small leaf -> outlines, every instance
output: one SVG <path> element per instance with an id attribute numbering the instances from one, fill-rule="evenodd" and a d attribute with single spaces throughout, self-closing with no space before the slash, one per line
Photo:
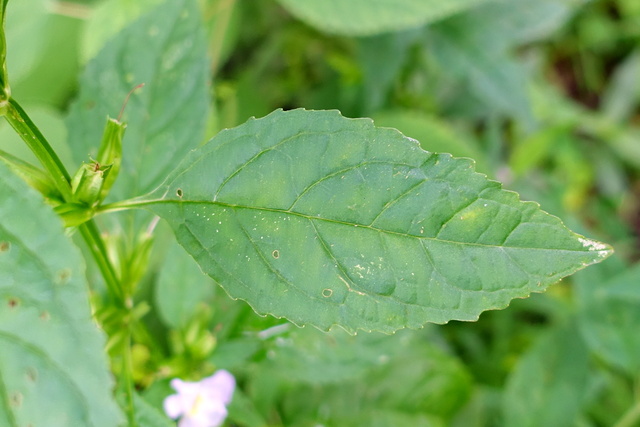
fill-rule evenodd
<path id="1" fill-rule="evenodd" d="M 84 276 L 84 263 L 79 251 L 64 234 L 61 222 L 36 192 L 10 173 L 6 166 L 0 162 L 0 379 L 0 425 L 44 427 L 71 426 L 112 427 L 122 420 L 119 410 L 111 395 L 112 383 L 104 350 L 105 339 L 91 318 L 87 288 Z"/>
<path id="2" fill-rule="evenodd" d="M 487 1 L 488 0 L 450 0 L 446 1 L 432 0 L 351 0 L 346 2 L 338 0 L 279 0 L 280 4 L 294 15 L 307 23 L 327 32 L 345 35 L 366 36 L 418 27 L 444 18 Z"/>
<path id="3" fill-rule="evenodd" d="M 499 183 L 473 171 L 473 161 L 423 151 L 416 142 L 393 129 L 374 127 L 369 119 L 346 119 L 335 111 L 277 111 L 262 119 L 252 120 L 234 129 L 222 131 L 206 145 L 191 152 L 160 188 L 135 202 L 168 220 L 182 246 L 196 259 L 202 269 L 222 285 L 232 297 L 247 300 L 258 313 L 284 317 L 298 324 L 311 324 L 325 330 L 337 323 L 349 331 L 359 329 L 391 332 L 403 327 L 418 328 L 427 322 L 444 323 L 450 320 L 476 320 L 482 311 L 505 307 L 511 299 L 525 297 L 584 267 L 610 255 L 610 247 L 572 233 L 557 218 L 543 212 L 536 203 L 519 201 L 516 193 L 502 190 Z"/>

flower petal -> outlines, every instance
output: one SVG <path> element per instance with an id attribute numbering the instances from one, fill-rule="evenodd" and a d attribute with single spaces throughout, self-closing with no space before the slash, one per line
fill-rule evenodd
<path id="1" fill-rule="evenodd" d="M 165 412 L 170 418 L 175 419 L 188 410 L 188 408 L 185 408 L 183 400 L 179 395 L 175 394 L 169 396 L 164 399 L 163 404 L 163 408 Z"/>
<path id="2" fill-rule="evenodd" d="M 201 381 L 202 390 L 208 399 L 221 401 L 225 405 L 230 403 L 235 389 L 235 385 L 236 385 L 234 376 L 229 372 L 225 370 L 218 370 L 215 374 Z"/>

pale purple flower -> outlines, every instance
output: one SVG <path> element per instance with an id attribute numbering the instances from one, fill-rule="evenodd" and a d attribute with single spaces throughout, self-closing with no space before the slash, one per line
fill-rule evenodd
<path id="1" fill-rule="evenodd" d="M 177 427 L 217 427 L 221 425 L 227 416 L 227 406 L 231 401 L 235 386 L 235 379 L 232 374 L 225 370 L 219 370 L 213 375 L 198 382 L 187 382 L 176 378 L 171 381 L 171 387 L 176 390 L 177 394 L 168 396 L 163 403 L 166 414 L 173 419 L 181 418 Z"/>

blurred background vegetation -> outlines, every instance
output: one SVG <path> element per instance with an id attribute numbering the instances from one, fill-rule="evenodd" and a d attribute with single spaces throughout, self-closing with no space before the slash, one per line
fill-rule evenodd
<path id="1" fill-rule="evenodd" d="M 163 340 L 162 351 L 153 353 L 142 341 L 136 348 L 138 387 L 143 397 L 155 407 L 168 392 L 168 374 L 194 375 L 225 367 L 237 375 L 240 384 L 227 423 L 240 426 L 640 426 L 640 167 L 640 2 L 636 0 L 542 0 L 476 1 L 424 24 L 379 30 L 358 30 L 359 15 L 352 16 L 354 27 L 335 27 L 301 15 L 284 0 L 200 0 L 203 20 L 208 33 L 212 88 L 208 136 L 279 108 L 338 109 L 347 117 L 372 117 L 377 125 L 393 127 L 420 141 L 423 149 L 476 159 L 477 170 L 562 218 L 571 229 L 615 246 L 616 255 L 526 300 L 516 300 L 506 310 L 484 313 L 478 322 L 431 326 L 416 332 L 404 331 L 391 337 L 367 333 L 352 337 L 338 331 L 327 334 L 256 316 L 244 303 L 231 301 L 203 277 L 189 260 L 164 267 L 164 257 L 176 261 L 183 253 L 157 253 L 143 295 L 158 312 L 146 320 Z M 162 1 L 158 0 L 49 1 L 11 0 L 7 13 L 8 63 L 13 93 L 70 165 L 64 119 L 83 67 L 116 32 Z M 0 129 L 0 148 L 30 158 L 5 124 Z M 180 295 L 171 282 L 176 275 L 193 278 L 190 291 Z"/>

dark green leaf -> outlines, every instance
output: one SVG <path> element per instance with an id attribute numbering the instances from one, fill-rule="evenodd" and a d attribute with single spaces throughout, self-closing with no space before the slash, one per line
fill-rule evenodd
<path id="1" fill-rule="evenodd" d="M 369 119 L 345 119 L 337 111 L 277 111 L 266 117 L 222 132 L 202 148 L 193 151 L 160 188 L 136 202 L 167 220 L 183 246 L 208 274 L 221 284 L 232 297 L 247 300 L 258 313 L 268 313 L 301 324 L 309 323 L 325 330 L 336 323 L 351 332 L 357 329 L 391 331 L 404 327 L 419 328 L 427 322 L 444 323 L 453 319 L 474 321 L 483 310 L 505 307 L 511 299 L 539 292 L 557 280 L 609 255 L 611 248 L 572 233 L 557 218 L 542 212 L 537 204 L 519 201 L 516 193 L 501 190 L 500 184 L 474 172 L 471 161 L 422 151 L 416 142 L 393 129 L 375 128 Z"/>

